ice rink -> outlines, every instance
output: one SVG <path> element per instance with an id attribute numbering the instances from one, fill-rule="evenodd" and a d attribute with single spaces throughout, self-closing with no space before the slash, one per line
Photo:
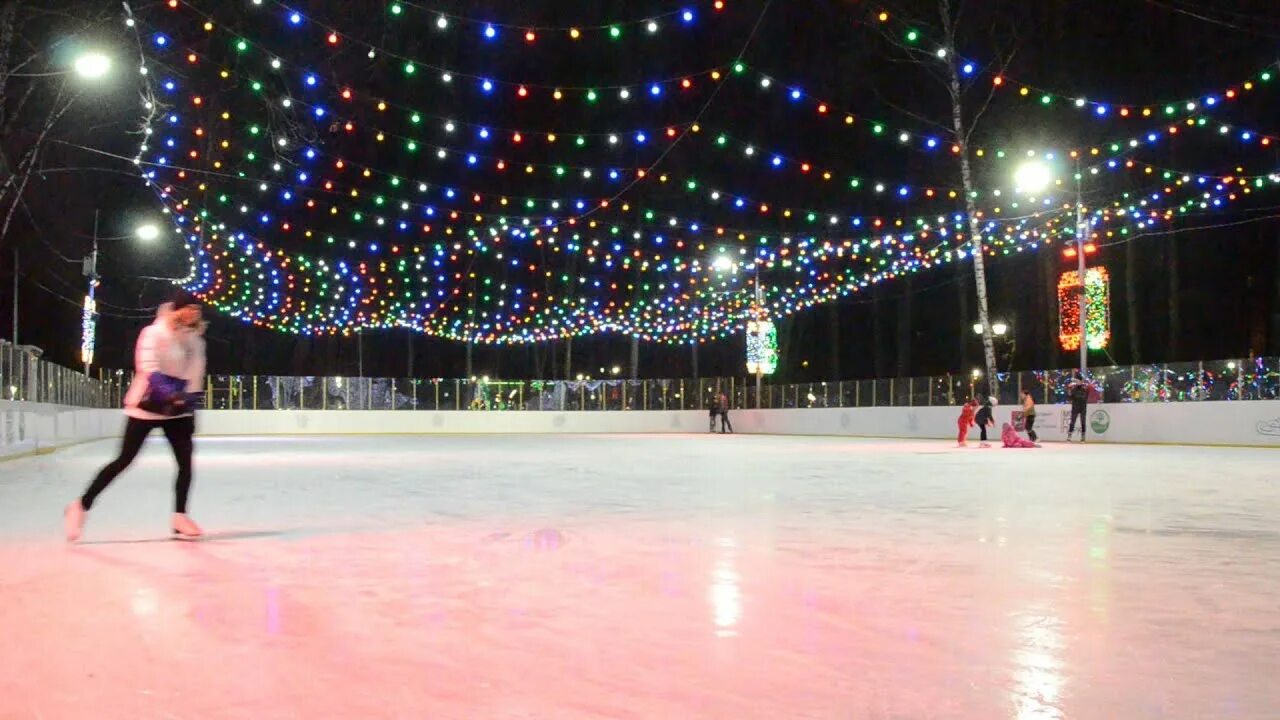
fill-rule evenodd
<path id="1" fill-rule="evenodd" d="M 173 463 L 160 437 L 94 507 L 80 546 L 61 540 L 61 510 L 115 449 L 106 441 L 0 466 L 0 719 L 466 719 L 691 718 L 1004 719 L 1277 718 L 1280 701 L 1280 452 L 1269 450 L 1055 445 L 1038 450 L 956 450 L 947 443 L 795 437 L 677 436 L 457 436 L 198 440 L 192 514 L 211 535 L 199 544 L 167 540 Z"/>

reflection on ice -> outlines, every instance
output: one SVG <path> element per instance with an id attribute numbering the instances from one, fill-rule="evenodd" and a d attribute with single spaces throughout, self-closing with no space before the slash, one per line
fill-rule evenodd
<path id="1" fill-rule="evenodd" d="M 737 635 L 736 627 L 741 617 L 741 594 L 739 586 L 740 579 L 734 565 L 736 543 L 730 537 L 723 537 L 716 540 L 716 558 L 712 576 L 710 595 L 716 636 L 721 637 L 732 637 Z"/>

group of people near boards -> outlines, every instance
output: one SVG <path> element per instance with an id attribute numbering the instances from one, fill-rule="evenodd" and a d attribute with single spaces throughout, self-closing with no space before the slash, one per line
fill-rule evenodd
<path id="1" fill-rule="evenodd" d="M 967 447 L 967 440 L 971 428 L 978 427 L 980 432 L 980 447 L 989 449 L 988 429 L 995 427 L 994 397 L 970 398 L 963 406 L 957 422 L 958 428 L 957 442 L 959 447 Z M 1023 391 L 1021 402 L 1023 424 L 1027 437 L 1023 438 L 1011 422 L 1003 423 L 1000 439 L 1004 448 L 1040 448 L 1035 428 L 1036 414 L 1036 405 L 1031 391 Z M 1067 440 L 1073 442 L 1077 420 L 1080 426 L 1080 442 L 1086 442 L 1086 412 L 1092 384 L 1077 372 L 1068 387 L 1068 395 L 1071 405 L 1071 412 Z"/>

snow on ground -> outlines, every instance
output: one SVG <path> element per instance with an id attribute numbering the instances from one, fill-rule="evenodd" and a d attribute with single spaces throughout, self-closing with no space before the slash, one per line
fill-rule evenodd
<path id="1" fill-rule="evenodd" d="M 60 510 L 115 448 L 104 442 L 0 465 L 0 718 L 254 718 L 859 718 L 1273 718 L 1280 705 L 1280 453 L 1268 450 L 1056 445 L 1039 450 L 955 450 L 945 443 L 786 436 L 514 436 L 201 439 L 191 513 L 212 535 L 200 544 L 167 540 L 173 464 L 160 437 L 94 507 L 83 544 L 68 547 L 60 538 Z"/>

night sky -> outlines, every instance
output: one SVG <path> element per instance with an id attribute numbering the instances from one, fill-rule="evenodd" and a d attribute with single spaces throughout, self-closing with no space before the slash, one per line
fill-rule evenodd
<path id="1" fill-rule="evenodd" d="M 157 96 L 183 113 L 180 130 L 156 126 L 157 145 L 171 134 L 201 155 L 179 182 L 167 168 L 158 177 L 178 186 L 172 198 L 201 198 L 211 215 L 277 251 L 335 262 L 397 262 L 389 246 L 434 245 L 447 222 L 431 220 L 433 235 L 404 236 L 350 218 L 351 198 L 313 197 L 345 208 L 339 216 L 301 209 L 303 200 L 333 169 L 313 171 L 288 205 L 278 184 L 264 194 L 255 186 L 271 159 L 247 162 L 240 149 L 286 136 L 291 155 L 305 146 L 383 175 L 484 196 L 574 199 L 605 197 L 704 226 L 742 228 L 750 235 L 809 237 L 834 242 L 877 235 L 851 220 L 952 217 L 964 207 L 943 190 L 961 185 L 941 60 L 912 59 L 902 45 L 932 54 L 941 35 L 937 0 L 868 2 L 728 0 L 720 12 L 710 2 L 635 0 L 624 2 L 411 2 L 395 15 L 387 1 L 298 2 L 303 22 L 292 28 L 284 5 L 274 2 L 181 1 L 134 5 L 155 83 L 173 79 L 176 89 Z M 983 107 L 997 75 L 1003 80 L 970 139 L 980 207 L 988 218 L 1045 212 L 1004 190 L 1026 150 L 1083 148 L 1086 167 L 1117 161 L 1081 183 L 1090 209 L 1151 196 L 1161 210 L 1206 192 L 1239 197 L 1139 230 L 1118 217 L 1098 225 L 1098 251 L 1087 259 L 1108 269 L 1112 279 L 1112 346 L 1091 358 L 1100 365 L 1280 354 L 1280 187 L 1265 178 L 1280 169 L 1277 89 L 1258 78 L 1276 59 L 1280 9 L 1265 0 L 969 1 L 960 11 L 956 63 L 975 65 L 964 81 L 968 117 Z M 19 249 L 20 337 L 63 365 L 77 362 L 83 284 L 77 259 L 88 251 L 96 207 L 102 237 L 120 237 L 162 207 L 130 162 L 139 143 L 138 48 L 113 2 L 21 6 L 25 31 L 14 56 L 56 43 L 70 32 L 119 51 L 121 73 L 106 86 L 86 91 L 53 130 L 3 243 L 0 337 L 11 337 L 12 247 Z M 896 276 L 779 320 L 782 381 L 964 372 L 981 363 L 971 261 L 963 260 Z M 1056 277 L 1073 266 L 1058 239 L 998 248 L 988 264 L 991 315 L 1010 323 L 1015 342 L 1002 347 L 1001 365 L 1022 369 L 1069 366 L 1074 359 L 1057 348 Z M 152 246 L 127 238 L 103 241 L 99 364 L 127 368 L 136 331 L 189 265 L 181 239 L 172 234 Z M 210 311 L 210 372 L 257 374 L 355 374 L 357 339 L 285 335 Z M 404 375 L 410 360 L 417 376 L 456 377 L 466 373 L 465 344 L 397 329 L 369 331 L 363 338 L 365 375 Z M 55 99 L 57 80 L 12 77 L 5 88 L 4 151 L 12 159 L 30 146 Z M 504 377 L 563 377 L 566 342 L 473 346 L 471 372 Z M 609 273 L 577 253 L 526 249 L 507 251 L 554 274 L 624 283 L 594 296 L 621 301 L 642 297 L 619 266 Z M 754 246 L 643 221 L 637 211 L 598 217 L 672 244 L 687 239 L 686 256 L 709 265 L 720 249 Z M 552 166 L 564 162 L 600 168 L 650 168 L 671 182 L 612 183 L 517 172 L 527 163 Z M 374 132 L 509 161 L 516 172 L 502 173 L 422 160 Z M 628 363 L 629 339 L 616 335 L 574 339 L 572 374 Z M 645 341 L 638 371 L 643 378 L 692 375 L 690 345 Z M 698 345 L 701 376 L 745 374 L 741 333 Z M 538 285 L 488 255 L 462 265 L 478 277 L 446 284 L 449 291 L 484 293 L 484 279 L 538 290 Z M 598 102 L 550 98 L 550 87 L 601 88 L 625 84 L 636 92 L 626 103 L 604 89 Z M 695 120 L 703 130 L 676 143 L 633 139 L 636 129 L 688 128 Z M 798 272 L 779 263 L 760 271 L 769 288 L 795 283 Z M 1263 188 L 1212 192 L 1225 176 L 1262 176 Z M 731 66 L 741 52 L 746 76 L 712 82 L 703 71 Z M 702 274 L 714 286 L 740 295 L 750 280 Z M 667 85 L 653 98 L 646 80 L 694 78 L 692 90 Z M 508 133 L 481 138 L 481 127 L 529 130 L 517 146 Z M 1163 172 L 1192 178 L 1207 177 L 1204 187 L 1177 187 Z M 443 87 L 430 64 L 459 72 L 456 83 Z M 499 23 L 491 40 L 468 17 Z M 286 63 L 274 76 L 261 62 L 267 54 Z M 409 79 L 397 54 L 423 63 Z M 479 77 L 498 81 L 491 96 L 477 91 Z M 1075 201 L 1072 180 L 1052 205 Z M 438 118 L 457 119 L 458 131 L 446 136 Z M 643 19 L 662 18 L 660 31 L 649 36 Z M 723 202 L 707 202 L 708 188 L 726 189 Z M 221 157 L 216 143 L 226 136 L 237 145 Z M 253 39 L 250 51 L 237 52 L 233 37 Z M 672 11 L 696 10 L 688 27 Z M 445 30 L 436 26 L 441 9 L 453 18 Z M 345 105 L 336 94 L 346 87 L 357 96 Z M 245 135 L 250 124 L 261 125 L 263 139 Z M 611 40 L 605 26 L 617 22 L 622 36 Z M 226 160 L 217 174 L 206 163 L 215 156 Z M 315 95 L 298 86 L 315 74 Z M 315 104 L 327 108 L 325 118 L 308 117 Z M 1144 141 L 1111 153 L 1110 143 Z M 340 31 L 330 44 L 318 26 Z M 406 107 L 425 114 L 418 129 Z M 698 193 L 675 180 L 697 178 Z M 256 204 L 242 215 L 237 197 Z M 927 245 L 955 248 L 935 235 Z"/>

